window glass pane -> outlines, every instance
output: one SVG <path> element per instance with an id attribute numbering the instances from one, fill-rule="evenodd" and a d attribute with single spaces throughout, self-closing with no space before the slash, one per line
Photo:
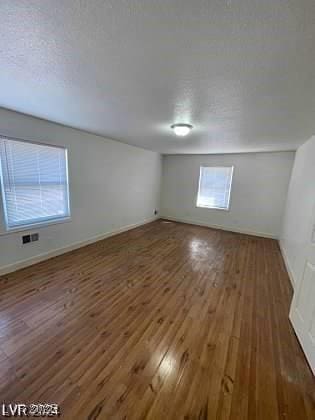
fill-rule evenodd
<path id="1" fill-rule="evenodd" d="M 67 167 L 67 149 L 10 139 L 1 137 L 0 142 L 1 180 L 4 209 L 7 227 L 11 228 L 49 220 L 53 220 L 69 216 L 68 184 Z"/>
<path id="2" fill-rule="evenodd" d="M 230 194 L 233 170 L 233 167 L 201 167 L 200 170 L 199 186 L 197 202 L 197 207 L 203 207 L 223 209 L 229 209 Z"/>

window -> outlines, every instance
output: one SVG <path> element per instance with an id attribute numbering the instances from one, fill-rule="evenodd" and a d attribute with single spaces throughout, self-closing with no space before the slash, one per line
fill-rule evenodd
<path id="1" fill-rule="evenodd" d="M 33 224 L 51 221 L 57 221 L 70 216 L 69 205 L 68 180 L 67 167 L 67 150 L 64 148 L 0 137 L 0 174 L 5 221 L 7 229 L 12 229 Z"/>
<path id="2" fill-rule="evenodd" d="M 233 171 L 233 167 L 200 167 L 199 185 L 197 201 L 197 207 L 201 207 L 227 210 L 229 209 L 231 188 Z"/>

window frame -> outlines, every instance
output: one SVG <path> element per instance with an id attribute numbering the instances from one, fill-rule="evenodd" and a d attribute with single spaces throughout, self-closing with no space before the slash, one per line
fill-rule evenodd
<path id="1" fill-rule="evenodd" d="M 62 149 L 65 154 L 66 187 L 67 189 L 67 202 L 66 202 L 68 213 L 67 215 L 58 217 L 54 217 L 44 220 L 10 227 L 8 223 L 7 207 L 6 205 L 5 188 L 3 180 L 2 164 L 0 158 L 0 198 L 2 210 L 0 213 L 1 218 L 0 223 L 0 236 L 3 235 L 16 232 L 30 230 L 56 224 L 70 222 L 71 220 L 70 190 L 69 179 L 68 156 L 69 156 L 67 147 L 48 143 L 39 141 L 28 140 L 0 134 L 0 139 L 5 139 L 15 141 L 56 148 Z M 1 227 L 3 227 L 5 231 L 1 231 Z"/>
<path id="2" fill-rule="evenodd" d="M 211 210 L 216 210 L 229 212 L 231 207 L 232 186 L 233 182 L 234 169 L 234 165 L 224 165 L 218 166 L 200 165 L 199 170 L 198 186 L 197 191 L 195 206 L 197 208 Z M 213 206 L 202 205 L 198 205 L 198 199 L 200 190 L 201 178 L 202 168 L 226 168 L 231 169 L 231 178 L 229 194 L 228 201 L 228 205 L 226 208 Z"/>

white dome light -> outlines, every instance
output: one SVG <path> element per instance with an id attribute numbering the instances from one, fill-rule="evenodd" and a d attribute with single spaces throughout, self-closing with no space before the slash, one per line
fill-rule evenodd
<path id="1" fill-rule="evenodd" d="M 173 124 L 171 127 L 174 131 L 177 136 L 184 136 L 188 135 L 192 128 L 193 128 L 192 125 L 188 124 Z"/>

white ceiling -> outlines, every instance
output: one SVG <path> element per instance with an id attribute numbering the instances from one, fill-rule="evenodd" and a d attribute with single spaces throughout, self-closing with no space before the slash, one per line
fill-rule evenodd
<path id="1" fill-rule="evenodd" d="M 315 0 L 65 0 L 0 0 L 0 106 L 82 129 L 131 144 L 166 153 L 208 153 L 283 150 L 292 150 L 315 133 Z M 195 125 L 192 134 L 185 138 L 176 138 L 168 126 L 177 122 L 186 122 Z"/>

